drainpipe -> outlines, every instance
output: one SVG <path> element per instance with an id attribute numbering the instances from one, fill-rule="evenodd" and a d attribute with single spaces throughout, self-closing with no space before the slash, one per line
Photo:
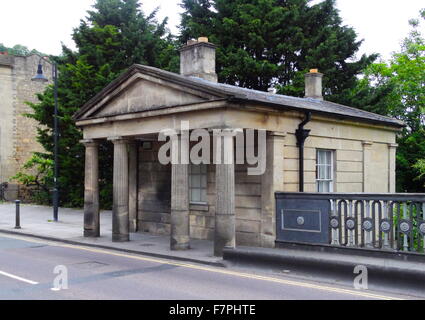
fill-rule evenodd
<path id="1" fill-rule="evenodd" d="M 311 121 L 311 112 L 306 112 L 305 117 L 305 119 L 299 124 L 298 128 L 295 133 L 297 141 L 297 146 L 299 149 L 299 192 L 304 192 L 304 144 L 307 138 L 309 137 L 311 130 L 304 129 L 304 126 Z"/>

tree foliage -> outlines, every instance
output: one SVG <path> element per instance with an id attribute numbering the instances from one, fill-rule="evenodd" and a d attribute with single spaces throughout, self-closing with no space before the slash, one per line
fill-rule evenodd
<path id="1" fill-rule="evenodd" d="M 327 99 L 338 102 L 343 100 L 349 90 L 355 86 L 358 74 L 375 59 L 377 55 L 363 56 L 357 61 L 355 55 L 362 42 L 357 40 L 356 32 L 351 28 L 343 25 L 333 0 L 328 0 L 312 5 L 310 0 L 183 0 L 182 5 L 185 11 L 182 15 L 181 42 L 201 36 L 208 36 L 217 46 L 217 67 L 220 82 L 266 91 L 271 85 L 278 85 L 280 93 L 296 96 L 304 96 L 304 74 L 311 68 L 317 68 L 325 74 L 324 86 Z"/>
<path id="2" fill-rule="evenodd" d="M 366 69 L 364 76 L 351 93 L 352 97 L 357 98 L 357 107 L 361 107 L 367 110 L 398 118 L 406 123 L 406 127 L 400 134 L 398 139 L 399 147 L 397 155 L 397 189 L 402 192 L 406 191 L 413 192 L 424 192 L 425 177 L 422 170 L 425 157 L 425 39 L 420 30 L 421 23 L 420 19 L 411 19 L 410 24 L 412 30 L 403 42 L 399 52 L 394 53 L 390 61 L 373 64 Z M 421 19 L 425 20 L 425 10 L 421 10 Z"/>
<path id="3" fill-rule="evenodd" d="M 45 56 L 46 55 L 42 53 L 35 49 L 30 50 L 27 46 L 22 45 L 18 44 L 13 46 L 14 47 L 7 47 L 2 43 L 0 43 L 0 52 L 6 52 L 10 55 L 21 56 L 27 56 L 33 54 L 37 54 L 41 56 Z"/>
<path id="4" fill-rule="evenodd" d="M 53 183 L 53 166 L 54 162 L 50 159 L 47 159 L 42 155 L 35 153 L 25 164 L 23 168 L 26 172 L 19 172 L 11 178 L 26 186 L 35 188 L 34 198 L 33 200 L 40 204 L 48 204 L 50 201 L 49 193 L 50 195 L 50 187 Z"/>
<path id="5" fill-rule="evenodd" d="M 144 14 L 137 0 L 97 0 L 92 10 L 88 11 L 87 16 L 73 32 L 73 38 L 77 47 L 76 53 L 64 46 L 62 57 L 50 57 L 58 64 L 59 72 L 58 96 L 59 100 L 59 127 L 60 131 L 59 148 L 59 176 L 60 198 L 61 205 L 79 207 L 83 206 L 84 178 L 84 148 L 79 142 L 82 138 L 80 130 L 76 127 L 72 117 L 76 111 L 105 86 L 133 64 L 137 63 L 150 65 L 175 72 L 178 66 L 178 57 L 174 41 L 166 28 L 167 20 L 157 21 L 155 11 L 148 15 Z M 40 103 L 30 104 L 33 110 L 33 114 L 27 115 L 42 125 L 38 131 L 38 140 L 47 152 L 38 156 L 52 160 L 53 138 L 52 134 L 54 107 L 53 89 L 51 85 L 43 93 L 38 95 Z M 101 203 L 108 208 L 112 200 L 111 190 L 112 170 L 112 148 L 110 144 L 105 143 L 100 146 L 100 171 Z"/>

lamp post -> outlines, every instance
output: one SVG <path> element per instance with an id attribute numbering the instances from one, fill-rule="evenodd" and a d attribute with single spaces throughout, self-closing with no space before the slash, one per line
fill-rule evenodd
<path id="1" fill-rule="evenodd" d="M 58 220 L 58 207 L 59 201 L 58 178 L 58 135 L 59 131 L 58 126 L 58 97 L 57 68 L 57 64 L 53 62 L 53 69 L 54 91 L 54 128 L 53 132 L 54 136 L 54 185 L 52 197 L 53 207 L 53 217 L 55 222 L 59 221 Z M 43 75 L 42 60 L 44 58 L 40 58 L 38 66 L 37 73 L 31 80 L 37 82 L 43 83 L 48 82 L 48 79 Z"/>

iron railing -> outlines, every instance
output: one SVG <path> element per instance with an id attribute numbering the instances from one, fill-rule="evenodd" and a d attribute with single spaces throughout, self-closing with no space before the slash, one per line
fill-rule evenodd
<path id="1" fill-rule="evenodd" d="M 329 229 L 331 241 L 331 245 L 352 247 L 369 248 L 398 251 L 425 253 L 425 194 L 370 194 L 361 193 L 357 194 L 328 194 L 324 195 L 330 202 L 330 209 Z"/>

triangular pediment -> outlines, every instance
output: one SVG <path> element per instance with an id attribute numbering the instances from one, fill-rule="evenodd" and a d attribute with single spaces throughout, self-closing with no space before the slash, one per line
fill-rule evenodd
<path id="1" fill-rule="evenodd" d="M 188 86 L 173 79 L 169 80 L 163 77 L 156 77 L 155 74 L 144 73 L 143 70 L 134 72 L 128 72 L 112 83 L 102 91 L 75 115 L 75 119 L 79 120 L 108 117 L 127 114 L 187 105 L 205 102 L 223 97 L 222 95 Z"/>
<path id="2" fill-rule="evenodd" d="M 98 111 L 94 115 L 101 117 L 130 113 L 146 111 L 163 107 L 169 107 L 201 102 L 207 100 L 207 99 L 161 84 L 143 79 L 138 79 L 126 88 L 111 101 Z"/>

